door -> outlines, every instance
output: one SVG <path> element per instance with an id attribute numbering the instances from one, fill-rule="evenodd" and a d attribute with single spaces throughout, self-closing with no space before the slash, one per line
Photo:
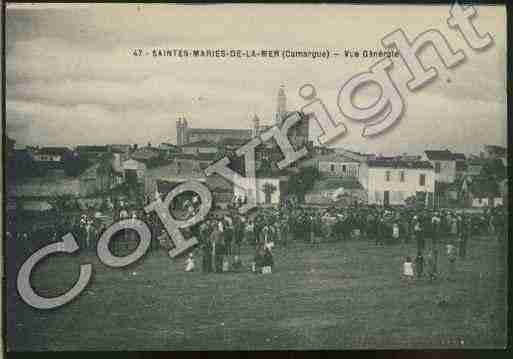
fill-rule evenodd
<path id="1" fill-rule="evenodd" d="M 384 191 L 384 195 L 383 199 L 384 198 L 383 202 L 384 206 L 389 206 L 390 200 L 390 191 Z"/>
<path id="2" fill-rule="evenodd" d="M 270 204 L 271 202 L 271 193 L 270 191 L 266 191 L 265 194 L 265 204 Z"/>

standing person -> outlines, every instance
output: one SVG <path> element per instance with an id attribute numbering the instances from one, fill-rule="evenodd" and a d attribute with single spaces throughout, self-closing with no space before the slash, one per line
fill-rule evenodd
<path id="1" fill-rule="evenodd" d="M 434 256 L 431 250 L 427 252 L 427 257 L 426 255 L 427 262 L 428 276 L 430 280 L 435 280 L 437 276 L 437 264 Z"/>
<path id="2" fill-rule="evenodd" d="M 248 243 L 252 245 L 255 245 L 256 243 L 255 229 L 254 224 L 252 220 L 248 220 L 245 226 L 245 236 Z"/>
<path id="3" fill-rule="evenodd" d="M 375 221 L 374 217 L 371 212 L 369 212 L 366 217 L 365 224 L 365 234 L 367 239 L 372 239 L 373 236 L 375 236 Z"/>
<path id="4" fill-rule="evenodd" d="M 492 218 L 492 222 L 496 236 L 497 240 L 504 238 L 504 217 L 501 211 L 496 211 L 493 216 Z"/>
<path id="5" fill-rule="evenodd" d="M 394 239 L 394 242 L 398 243 L 399 241 L 400 233 L 399 228 L 399 224 L 396 222 L 394 222 L 392 228 L 392 235 Z"/>
<path id="6" fill-rule="evenodd" d="M 375 240 L 375 245 L 379 245 L 384 243 L 384 238 L 386 234 L 386 228 L 385 221 L 383 217 L 381 217 L 378 219 L 377 226 L 377 234 Z"/>
<path id="7" fill-rule="evenodd" d="M 240 255 L 240 250 L 244 235 L 244 224 L 243 217 L 237 216 L 239 217 L 235 217 L 234 222 L 234 236 L 235 252 L 237 256 Z"/>
<path id="8" fill-rule="evenodd" d="M 89 220 L 88 219 L 85 225 L 85 248 L 87 249 L 91 248 L 92 236 L 92 222 Z"/>
<path id="9" fill-rule="evenodd" d="M 229 216 L 225 216 L 223 221 L 224 233 L 225 251 L 226 255 L 231 256 L 232 254 L 232 245 L 233 235 L 234 233 L 232 221 L 230 217 Z"/>
<path id="10" fill-rule="evenodd" d="M 455 273 L 456 268 L 456 247 L 451 243 L 450 242 L 447 246 L 447 256 L 448 260 L 449 276 L 452 278 Z"/>
<path id="11" fill-rule="evenodd" d="M 191 272 L 195 270 L 195 261 L 193 255 L 193 253 L 189 253 L 189 255 L 186 261 L 185 273 L 186 272 Z"/>
<path id="12" fill-rule="evenodd" d="M 253 266 L 253 272 L 258 274 L 261 273 L 265 263 L 264 259 L 265 257 L 265 245 L 260 242 L 256 244 L 255 251 Z"/>
<path id="13" fill-rule="evenodd" d="M 204 222 L 200 227 L 200 240 L 202 252 L 202 273 L 208 273 L 212 272 L 212 242 L 208 235 L 208 225 Z"/>
<path id="14" fill-rule="evenodd" d="M 433 249 L 437 248 L 442 229 L 441 220 L 441 218 L 439 217 L 437 212 L 435 212 L 431 220 L 431 229 L 432 247 Z"/>
<path id="15" fill-rule="evenodd" d="M 409 226 L 409 220 L 408 215 L 407 213 L 403 213 L 400 218 L 400 227 L 401 235 L 403 239 L 404 242 L 408 243 L 411 238 L 410 237 L 411 234 Z"/>
<path id="16" fill-rule="evenodd" d="M 280 225 L 281 239 L 282 237 L 283 246 L 287 246 L 288 242 L 289 230 L 288 218 L 286 217 L 281 220 Z"/>
<path id="17" fill-rule="evenodd" d="M 122 208 L 119 214 L 119 218 L 122 220 L 124 219 L 128 219 L 129 215 L 127 210 L 125 209 L 123 204 L 122 203 Z"/>
<path id="18" fill-rule="evenodd" d="M 308 225 L 309 239 L 311 244 L 314 244 L 315 242 L 315 219 L 313 215 L 309 215 L 308 218 Z"/>
<path id="19" fill-rule="evenodd" d="M 456 240 L 458 237 L 458 219 L 454 216 L 453 216 L 450 221 L 450 236 L 452 240 Z"/>
<path id="20" fill-rule="evenodd" d="M 260 242 L 260 238 L 262 230 L 264 226 L 262 222 L 262 219 L 260 214 L 258 214 L 255 218 L 253 222 L 253 231 L 255 239 L 254 244 L 255 242 L 255 244 Z"/>
<path id="21" fill-rule="evenodd" d="M 466 253 L 467 241 L 471 230 L 469 218 L 467 216 L 463 215 L 460 226 L 459 250 L 459 255 L 460 259 L 465 259 L 466 257 Z"/>
<path id="22" fill-rule="evenodd" d="M 214 227 L 211 237 L 211 239 L 213 246 L 213 259 L 214 271 L 217 273 L 222 273 L 222 269 L 224 254 L 224 246 L 222 232 L 220 231 L 219 222 Z"/>
<path id="23" fill-rule="evenodd" d="M 424 260 L 423 256 L 421 252 L 418 252 L 415 261 L 415 269 L 416 275 L 419 279 L 420 278 L 423 276 Z"/>
<path id="24" fill-rule="evenodd" d="M 412 221 L 413 233 L 415 239 L 417 243 L 417 250 L 420 254 L 424 251 L 425 243 L 421 226 L 421 223 L 417 216 L 414 216 Z"/>
<path id="25" fill-rule="evenodd" d="M 408 283 L 412 281 L 414 276 L 413 261 L 412 263 L 411 257 L 408 256 L 403 264 L 403 276 L 406 280 Z"/>

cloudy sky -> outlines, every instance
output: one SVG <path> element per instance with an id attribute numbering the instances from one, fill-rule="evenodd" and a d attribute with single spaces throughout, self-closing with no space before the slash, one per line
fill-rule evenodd
<path id="1" fill-rule="evenodd" d="M 365 71 L 377 60 L 366 58 L 352 59 L 341 56 L 327 60 L 297 59 L 218 59 L 214 58 L 134 57 L 130 51 L 139 48 L 150 51 L 154 48 L 313 49 L 376 49 L 385 35 L 401 27 L 410 38 L 430 28 L 438 29 L 445 35 L 454 49 L 463 49 L 468 60 L 451 70 L 439 69 L 438 79 L 415 93 L 408 91 L 405 84 L 410 77 L 400 58 L 395 59 L 391 75 L 404 99 L 406 110 L 399 123 L 392 131 L 372 139 L 361 138 L 362 124 L 344 119 L 350 132 L 335 144 L 362 151 L 382 153 L 418 152 L 425 148 L 445 148 L 467 152 L 478 152 L 484 143 L 506 145 L 506 10 L 497 6 L 478 6 L 474 24 L 481 33 L 490 32 L 495 44 L 486 51 L 476 53 L 469 48 L 458 32 L 446 27 L 449 6 L 264 5 L 182 5 L 91 4 L 87 5 L 12 5 L 8 7 L 6 20 L 7 132 L 21 145 L 63 145 L 120 143 L 175 142 L 177 116 L 186 116 L 192 127 L 249 128 L 254 112 L 265 122 L 271 122 L 276 106 L 278 86 L 285 85 L 289 110 L 298 109 L 306 103 L 298 95 L 298 88 L 305 83 L 314 84 L 320 97 L 333 114 L 337 113 L 337 94 L 344 82 L 357 73 Z M 359 104 L 372 104 L 380 92 L 369 86 L 356 96 Z M 421 56 L 427 65 L 437 65 L 434 50 L 427 48 Z"/>

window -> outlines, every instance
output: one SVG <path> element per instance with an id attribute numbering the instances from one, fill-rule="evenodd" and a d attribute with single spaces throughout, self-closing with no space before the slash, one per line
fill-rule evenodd
<path id="1" fill-rule="evenodd" d="M 346 165 L 342 165 L 342 170 L 345 174 L 346 170 Z"/>
<path id="2" fill-rule="evenodd" d="M 420 186 L 425 186 L 426 176 L 425 174 L 420 174 L 419 183 Z"/>
<path id="3" fill-rule="evenodd" d="M 330 166 L 330 171 L 333 172 L 335 171 L 335 166 L 336 165 L 332 164 Z"/>
<path id="4" fill-rule="evenodd" d="M 387 182 L 390 181 L 390 171 L 386 171 L 385 175 L 385 179 Z"/>
<path id="5" fill-rule="evenodd" d="M 440 173 L 441 171 L 441 163 L 439 162 L 435 162 L 435 173 Z"/>
<path id="6" fill-rule="evenodd" d="M 401 171 L 400 174 L 400 182 L 405 182 L 405 175 L 404 171 Z"/>

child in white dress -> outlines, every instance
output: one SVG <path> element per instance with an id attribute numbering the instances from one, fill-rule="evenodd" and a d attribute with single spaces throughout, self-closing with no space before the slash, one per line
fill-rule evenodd
<path id="1" fill-rule="evenodd" d="M 394 240 L 398 241 L 399 239 L 399 227 L 398 223 L 394 223 L 392 229 L 392 233 Z"/>
<path id="2" fill-rule="evenodd" d="M 190 272 L 194 271 L 195 267 L 195 263 L 192 252 L 190 253 L 186 261 L 186 266 L 185 270 L 186 272 Z"/>
<path id="3" fill-rule="evenodd" d="M 406 280 L 410 281 L 412 280 L 414 276 L 414 272 L 413 263 L 411 257 L 408 256 L 403 264 L 403 275 Z"/>

